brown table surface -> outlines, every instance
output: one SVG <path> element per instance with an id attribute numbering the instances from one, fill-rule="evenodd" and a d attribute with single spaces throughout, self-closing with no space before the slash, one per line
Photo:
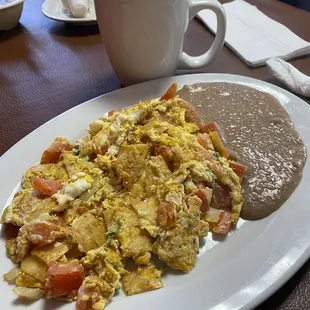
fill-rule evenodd
<path id="1" fill-rule="evenodd" d="M 111 67 L 101 40 L 97 26 L 78 26 L 68 25 L 48 19 L 41 14 L 40 7 L 42 2 L 38 0 L 26 0 L 20 26 L 8 32 L 0 32 L 0 156 L 20 139 L 42 124 L 59 114 L 87 100 L 111 91 L 121 87 L 119 82 Z M 298 272 L 293 278 L 256 310 L 287 309 L 292 310 L 296 309 L 303 310 L 310 309 L 310 260 Z M 295 8 L 275 0 L 248 0 L 270 17 L 284 24 L 304 39 L 310 42 L 310 13 Z M 263 80 L 275 84 L 279 85 L 269 74 L 266 67 L 252 69 L 246 65 L 225 46 L 218 59 L 211 65 L 195 72 L 220 73 L 229 73 L 247 76 Z M 197 55 L 205 51 L 214 38 L 199 21 L 193 19 L 186 34 L 185 51 L 193 55 Z M 306 74 L 310 75 L 310 57 L 303 57 L 290 62 Z"/>

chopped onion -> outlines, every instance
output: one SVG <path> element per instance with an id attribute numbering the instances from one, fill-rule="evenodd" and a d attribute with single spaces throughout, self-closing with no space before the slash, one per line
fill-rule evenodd
<path id="1" fill-rule="evenodd" d="M 35 223 L 47 221 L 51 219 L 53 217 L 47 213 L 42 213 L 44 214 L 41 214 L 30 221 L 29 223 Z"/>
<path id="2" fill-rule="evenodd" d="M 14 267 L 16 268 L 12 268 L 10 271 L 3 275 L 3 280 L 9 282 L 15 280 L 21 272 L 21 270 L 22 269 Z"/>
<path id="3" fill-rule="evenodd" d="M 12 290 L 19 296 L 19 298 L 26 300 L 37 300 L 43 297 L 44 295 L 44 294 L 43 290 L 36 288 L 18 287 L 17 287 Z"/>
<path id="4" fill-rule="evenodd" d="M 220 219 L 220 215 L 222 211 L 214 208 L 212 207 L 210 207 L 206 213 L 205 216 L 206 220 L 213 223 L 217 223 Z"/>
<path id="5" fill-rule="evenodd" d="M 229 155 L 228 159 L 230 160 L 237 161 L 239 157 L 237 152 L 234 151 L 228 148 L 226 148 L 229 154 Z"/>

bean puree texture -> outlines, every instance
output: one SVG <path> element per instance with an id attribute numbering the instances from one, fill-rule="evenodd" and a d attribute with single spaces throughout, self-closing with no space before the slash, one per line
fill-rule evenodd
<path id="1" fill-rule="evenodd" d="M 244 219 L 255 220 L 266 217 L 279 208 L 290 196 L 301 180 L 303 167 L 306 159 L 306 150 L 302 140 L 292 124 L 289 115 L 276 98 L 271 95 L 246 86 L 229 83 L 213 82 L 215 83 L 200 83 L 185 87 L 178 92 L 179 96 L 188 101 L 194 106 L 205 122 L 216 121 L 219 125 L 226 146 L 238 154 L 238 161 L 247 166 L 248 170 L 242 185 L 242 192 L 244 199 L 244 203 L 241 215 Z"/>

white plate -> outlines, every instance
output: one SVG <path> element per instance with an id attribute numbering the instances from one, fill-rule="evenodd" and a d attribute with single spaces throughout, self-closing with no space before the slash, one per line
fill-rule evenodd
<path id="1" fill-rule="evenodd" d="M 84 18 L 79 18 L 73 17 L 67 9 L 65 9 L 62 3 L 62 0 L 46 0 L 42 5 L 41 9 L 43 14 L 47 17 L 54 20 L 69 23 L 82 25 L 91 24 L 97 24 L 97 22 L 93 0 L 90 0 L 91 3 L 89 11 Z"/>
<path id="2" fill-rule="evenodd" d="M 309 157 L 304 168 L 302 181 L 293 194 L 280 209 L 264 220 L 252 222 L 241 221 L 238 228 L 223 242 L 217 242 L 208 237 L 200 252 L 196 267 L 188 274 L 171 273 L 164 276 L 165 288 L 158 290 L 126 298 L 121 291 L 106 308 L 110 310 L 132 309 L 141 310 L 175 310 L 203 310 L 207 309 L 218 310 L 251 309 L 266 299 L 290 278 L 302 265 L 310 255 L 310 163 Z M 57 135 L 64 135 L 73 141 L 83 135 L 89 123 L 110 110 L 132 105 L 137 101 L 160 96 L 172 82 L 177 81 L 179 87 L 198 82 L 219 81 L 241 83 L 272 94 L 277 97 L 290 114 L 310 154 L 310 108 L 305 102 L 286 91 L 275 86 L 256 80 L 239 76 L 220 74 L 201 74 L 173 77 L 149 82 L 122 89 L 84 103 L 62 114 L 39 128 L 24 138 L 3 155 L 0 159 L 1 182 L 0 205 L 4 206 L 9 203 L 12 192 L 18 185 L 22 174 L 38 161 L 42 152 Z M 1 309 L 9 310 L 17 308 L 25 309 L 22 303 L 14 301 L 16 297 L 8 284 L 0 281 Z M 0 274 L 6 273 L 12 266 L 10 260 L 5 256 L 3 233 L 0 242 Z M 40 301 L 30 305 L 28 309 L 53 309 L 63 304 Z M 75 309 L 75 304 L 64 304 L 61 309 Z"/>

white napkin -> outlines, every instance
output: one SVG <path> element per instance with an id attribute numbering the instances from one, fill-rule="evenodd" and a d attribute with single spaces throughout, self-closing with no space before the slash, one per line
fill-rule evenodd
<path id="1" fill-rule="evenodd" d="M 71 12 L 72 16 L 79 18 L 85 17 L 85 16 L 89 10 L 90 5 L 90 1 L 88 0 L 62 0 L 62 2 L 65 8 L 67 9 Z"/>
<path id="2" fill-rule="evenodd" d="M 292 91 L 298 94 L 303 96 L 310 97 L 310 77 L 304 74 L 295 68 L 295 67 L 281 59 L 277 58 L 270 58 L 266 63 L 271 75 L 278 79 L 280 81 Z"/>
<path id="3" fill-rule="evenodd" d="M 283 25 L 271 19 L 256 8 L 256 6 L 251 5 L 244 1 L 240 0 L 227 3 L 222 6 L 225 8 L 227 19 L 227 31 L 225 40 L 227 45 L 245 61 L 249 65 L 254 67 L 264 65 L 267 59 L 274 57 L 278 57 L 287 60 L 310 53 L 310 43 L 302 39 L 295 34 Z M 216 18 L 214 13 L 208 9 L 198 12 L 198 16 L 207 27 L 214 33 L 216 32 Z"/>

